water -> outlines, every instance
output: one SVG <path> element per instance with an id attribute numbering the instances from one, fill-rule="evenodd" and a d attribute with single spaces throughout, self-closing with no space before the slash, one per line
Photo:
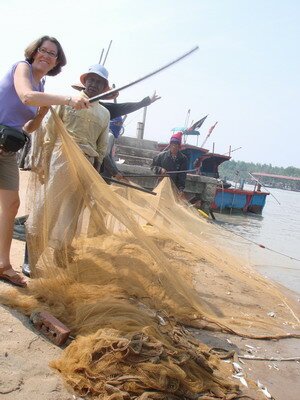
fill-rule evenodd
<path id="1" fill-rule="evenodd" d="M 274 251 L 263 249 L 256 245 L 252 244 L 245 245 L 243 240 L 237 236 L 233 239 L 229 239 L 231 248 L 236 254 L 241 255 L 262 274 L 278 282 L 292 290 L 300 294 L 300 192 L 295 192 L 277 189 L 270 189 L 271 194 L 281 203 L 279 204 L 270 194 L 267 198 L 266 204 L 264 208 L 262 216 L 254 216 L 215 214 L 218 224 L 250 240 L 263 245 Z M 275 253 L 275 251 L 287 255 L 288 257 Z"/>

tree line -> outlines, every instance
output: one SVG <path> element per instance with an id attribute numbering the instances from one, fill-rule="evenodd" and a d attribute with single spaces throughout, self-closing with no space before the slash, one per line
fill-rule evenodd
<path id="1" fill-rule="evenodd" d="M 257 172 L 296 177 L 300 177 L 300 168 L 290 166 L 286 168 L 282 167 L 272 166 L 272 164 L 264 164 L 256 163 L 241 161 L 230 160 L 223 163 L 219 166 L 219 170 L 220 178 L 225 179 L 232 181 L 239 181 L 243 179 L 248 183 L 253 183 L 249 174 L 250 173 Z"/>

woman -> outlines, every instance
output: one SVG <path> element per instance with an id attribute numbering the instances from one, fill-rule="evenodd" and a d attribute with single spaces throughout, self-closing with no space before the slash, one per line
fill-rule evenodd
<path id="1" fill-rule="evenodd" d="M 25 51 L 25 61 L 16 62 L 0 82 L 0 125 L 30 133 L 38 128 L 50 105 L 68 105 L 78 110 L 90 107 L 87 98 L 48 94 L 44 93 L 45 75 L 54 76 L 61 72 L 62 67 L 66 64 L 66 57 L 60 44 L 54 37 L 44 36 L 29 45 Z M 18 286 L 26 287 L 26 280 L 13 269 L 10 263 L 10 251 L 12 239 L 14 219 L 19 207 L 19 174 L 16 157 L 16 153 L 4 151 L 0 147 L 0 278 Z"/>

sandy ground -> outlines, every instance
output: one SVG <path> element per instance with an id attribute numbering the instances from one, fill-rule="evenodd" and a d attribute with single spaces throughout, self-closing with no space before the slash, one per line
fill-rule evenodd
<path id="1" fill-rule="evenodd" d="M 239 363 L 243 370 L 244 376 L 249 378 L 255 382 L 259 381 L 266 387 L 275 400 L 300 400 L 300 361 L 262 361 L 241 359 Z M 213 334 L 205 331 L 193 330 L 193 334 L 201 341 L 209 346 L 234 351 L 240 355 L 251 355 L 255 357 L 276 358 L 292 358 L 300 356 L 300 343 L 299 339 L 288 339 L 276 341 L 254 340 L 246 339 L 231 335 L 218 333 Z"/>
<path id="2" fill-rule="evenodd" d="M 62 350 L 51 343 L 38 334 L 31 326 L 27 317 L 13 310 L 1 306 L 0 313 L 1 317 L 0 332 L 0 399 L 7 400 L 13 399 L 18 400 L 71 400 L 80 399 L 65 387 L 60 376 L 49 367 L 48 363 L 59 356 Z M 300 361 L 281 362 L 273 361 L 252 361 L 244 360 L 240 363 L 246 376 L 256 381 L 258 380 L 265 385 L 276 400 L 298 400 L 300 396 Z M 288 339 L 277 341 L 263 341 L 244 339 L 234 336 L 197 330 L 193 330 L 194 335 L 210 346 L 230 350 L 234 350 L 239 354 L 250 354 L 258 356 L 288 358 L 293 357 L 300 357 L 300 339 Z M 24 243 L 14 239 L 12 249 L 12 264 L 19 270 L 22 263 L 24 252 Z M 21 204 L 19 215 L 25 215 L 25 201 L 27 183 L 29 172 L 21 172 Z M 0 289 L 7 284 L 0 282 Z"/>
<path id="3" fill-rule="evenodd" d="M 51 343 L 38 334 L 31 325 L 28 318 L 16 311 L 0 305 L 0 399 L 7 400 L 74 400 L 79 398 L 66 389 L 60 376 L 49 367 L 48 363 L 59 356 L 62 350 Z M 17 270 L 21 270 L 21 266 L 24 254 L 24 242 L 13 240 L 12 249 L 12 264 Z M 21 201 L 21 206 L 18 215 L 20 216 L 25 214 L 25 200 L 27 184 L 29 172 L 21 172 L 21 189 L 20 193 Z M 0 282 L 0 288 L 8 284 Z"/>

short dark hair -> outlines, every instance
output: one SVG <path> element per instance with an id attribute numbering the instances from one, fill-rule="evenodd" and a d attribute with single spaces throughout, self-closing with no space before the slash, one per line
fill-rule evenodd
<path id="1" fill-rule="evenodd" d="M 55 76 L 61 72 L 62 67 L 66 65 L 67 62 L 66 57 L 61 45 L 57 39 L 53 37 L 47 36 L 43 36 L 38 39 L 32 42 L 25 50 L 25 59 L 31 64 L 33 63 L 34 57 L 37 52 L 38 48 L 41 47 L 44 42 L 48 40 L 49 41 L 55 44 L 57 48 L 57 65 L 51 70 L 46 74 L 49 76 Z"/>

